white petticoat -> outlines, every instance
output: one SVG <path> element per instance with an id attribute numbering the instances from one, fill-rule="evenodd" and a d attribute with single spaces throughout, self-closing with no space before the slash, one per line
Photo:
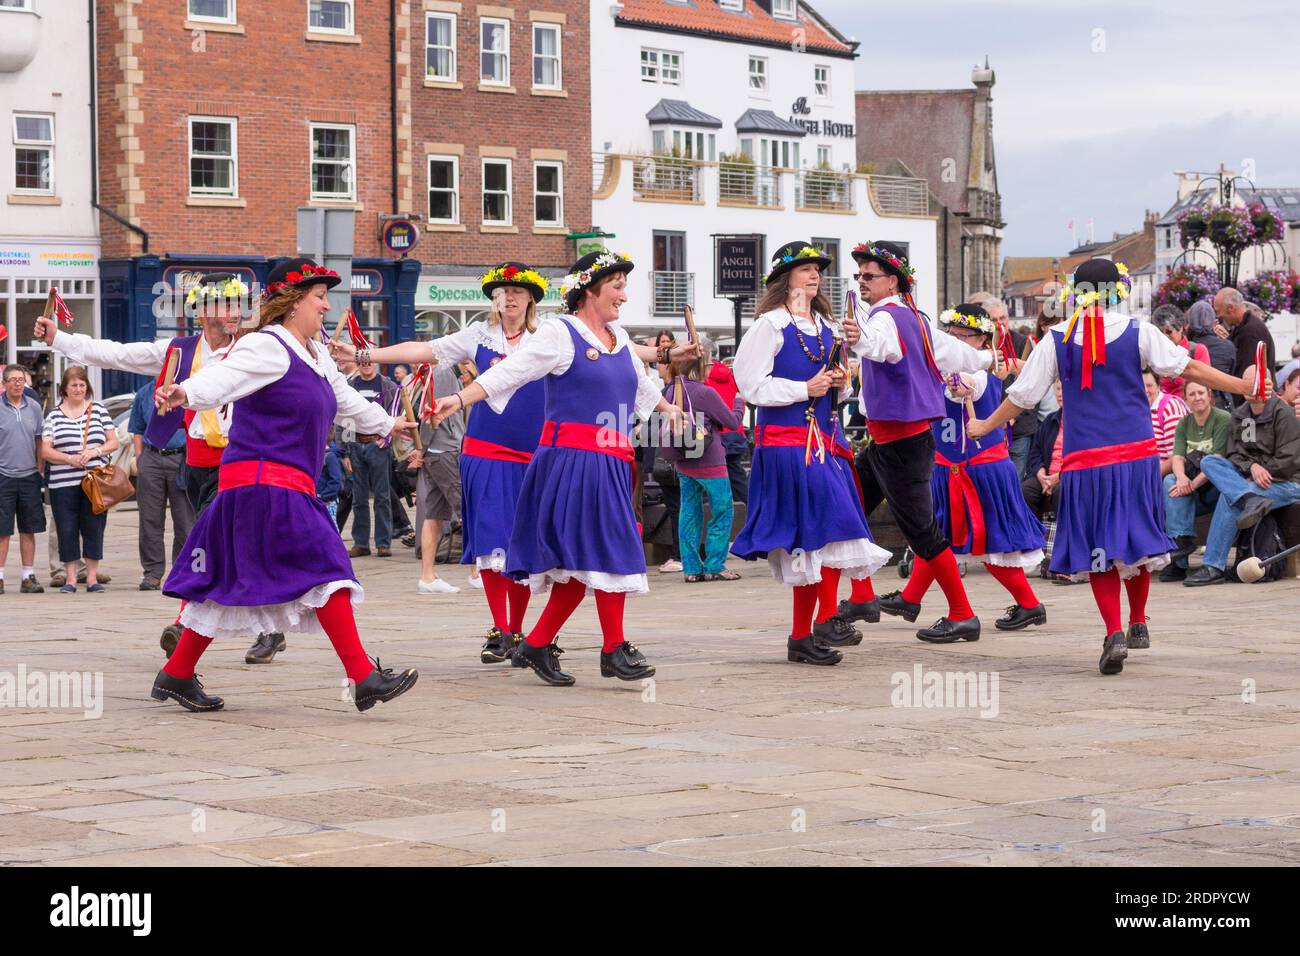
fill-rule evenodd
<path id="1" fill-rule="evenodd" d="M 530 575 L 526 582 L 534 595 L 548 592 L 552 581 L 562 584 L 572 579 L 576 579 L 591 589 L 610 592 L 634 594 L 645 594 L 649 592 L 647 574 L 623 575 L 592 571 L 583 571 L 564 569 L 551 569 L 544 572 Z"/>
<path id="2" fill-rule="evenodd" d="M 959 565 L 988 563 L 999 567 L 1020 568 L 1026 571 L 1037 570 L 1040 566 L 1044 558 L 1044 550 L 1040 548 L 1029 551 L 1007 552 L 992 553 L 980 555 L 953 553 Z"/>
<path id="3" fill-rule="evenodd" d="M 188 603 L 180 616 L 180 623 L 201 635 L 212 639 L 229 638 L 251 639 L 259 634 L 282 633 L 310 634 L 323 632 L 314 610 L 324 606 L 335 592 L 346 588 L 352 591 L 351 599 L 353 606 L 362 603 L 365 591 L 355 580 L 338 580 L 321 585 L 285 604 L 257 606 L 223 606 L 210 601 Z"/>
<path id="4" fill-rule="evenodd" d="M 1143 567 L 1153 573 L 1162 570 L 1172 562 L 1168 553 L 1158 555 L 1148 556 L 1131 565 L 1117 560 L 1112 562 L 1112 567 L 1118 569 L 1121 580 L 1127 580 L 1136 576 Z M 1087 582 L 1090 578 L 1091 572 L 1085 571 L 1069 575 L 1070 579 L 1077 582 Z"/>
<path id="5" fill-rule="evenodd" d="M 781 548 L 768 552 L 768 560 L 773 577 L 787 586 L 803 586 L 820 583 L 822 566 L 841 569 L 851 580 L 868 577 L 891 560 L 893 554 L 866 538 L 829 542 L 821 549 L 792 553 Z"/>

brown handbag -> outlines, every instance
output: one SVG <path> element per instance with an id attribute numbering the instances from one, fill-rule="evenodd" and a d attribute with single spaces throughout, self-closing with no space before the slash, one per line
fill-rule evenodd
<path id="1" fill-rule="evenodd" d="M 92 504 L 92 509 L 95 514 L 102 514 L 121 502 L 133 496 L 135 492 L 129 478 L 123 469 L 118 468 L 110 463 L 99 467 L 88 469 L 81 482 L 81 488 Z M 87 419 L 83 437 L 83 451 L 87 447 L 89 430 L 93 413 L 93 403 L 87 407 Z"/>

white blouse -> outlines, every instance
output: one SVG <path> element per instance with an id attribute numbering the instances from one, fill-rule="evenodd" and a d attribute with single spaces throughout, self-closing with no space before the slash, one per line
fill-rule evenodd
<path id="1" fill-rule="evenodd" d="M 772 376 L 775 358 L 784 345 L 783 329 L 792 322 L 798 330 L 810 338 L 819 334 L 820 329 L 829 325 L 836 332 L 835 326 L 822 319 L 816 320 L 793 315 L 787 308 L 772 310 L 757 317 L 753 325 L 743 336 L 733 363 L 733 372 L 740 394 L 748 404 L 759 406 L 785 406 L 809 401 L 806 382 Z"/>
<path id="2" fill-rule="evenodd" d="M 330 357 L 324 345 L 312 341 L 310 352 L 289 332 L 279 325 L 267 326 L 271 335 L 251 333 L 240 338 L 223 361 L 206 365 L 194 376 L 182 383 L 187 399 L 185 407 L 196 410 L 211 408 L 234 402 L 278 381 L 290 370 L 290 359 L 284 348 L 271 338 L 278 337 L 318 375 L 329 382 L 337 401 L 336 422 L 347 420 L 361 434 L 388 435 L 395 420 L 379 404 L 371 401 L 351 386 Z"/>
<path id="3" fill-rule="evenodd" d="M 477 361 L 477 347 L 481 345 L 506 356 L 512 355 L 535 335 L 525 328 L 520 338 L 513 343 L 507 342 L 502 325 L 491 326 L 483 320 L 472 324 L 453 333 L 439 337 L 428 342 L 432 356 L 442 365 L 451 365 L 465 361 Z M 479 369 L 480 373 L 487 370 Z"/>
<path id="4" fill-rule="evenodd" d="M 862 334 L 852 351 L 863 360 L 895 364 L 903 359 L 903 351 L 897 327 L 892 316 L 884 307 L 888 305 L 906 305 L 899 296 L 891 296 L 869 307 L 860 300 L 854 317 Z M 986 350 L 977 350 L 940 329 L 931 321 L 929 323 L 936 365 L 945 376 L 958 372 L 973 372 L 989 369 L 993 354 Z"/>
<path id="5" fill-rule="evenodd" d="M 627 349 L 636 371 L 638 381 L 635 413 L 645 419 L 662 399 L 661 391 L 646 377 L 644 364 L 630 345 L 630 337 L 619 325 L 610 323 L 607 327 L 615 335 L 615 345 L 612 352 L 605 337 L 596 335 L 575 315 L 554 315 L 544 319 L 525 344 L 501 362 L 480 374 L 476 381 L 486 391 L 488 404 L 497 413 L 503 412 L 512 395 L 522 386 L 551 374 L 564 374 L 574 359 L 574 346 L 565 324 L 576 330 L 589 345 L 606 354 L 614 354 L 623 349 Z"/>

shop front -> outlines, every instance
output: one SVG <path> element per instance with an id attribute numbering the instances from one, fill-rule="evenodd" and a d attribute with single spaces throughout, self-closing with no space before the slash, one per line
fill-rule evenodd
<path id="1" fill-rule="evenodd" d="M 420 277 L 414 303 L 415 319 L 414 325 L 415 337 L 424 340 L 451 333 L 488 317 L 489 302 L 482 293 L 480 279 L 488 267 L 465 270 L 457 274 L 437 272 Z M 538 269 L 548 281 L 549 288 L 538 308 L 539 314 L 561 311 L 559 284 L 564 270 Z"/>

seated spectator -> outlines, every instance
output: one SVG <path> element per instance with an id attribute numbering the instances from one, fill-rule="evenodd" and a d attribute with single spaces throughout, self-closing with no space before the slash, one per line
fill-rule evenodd
<path id="1" fill-rule="evenodd" d="M 1291 360 L 1286 363 L 1278 372 L 1275 381 L 1275 389 L 1280 392 L 1287 380 L 1293 372 L 1300 368 L 1300 342 L 1296 342 L 1291 348 Z"/>
<path id="2" fill-rule="evenodd" d="M 1179 397 L 1161 390 L 1156 375 L 1148 369 L 1143 372 L 1144 383 L 1150 404 L 1152 425 L 1157 449 L 1160 457 L 1161 478 L 1170 474 L 1172 470 L 1171 460 L 1175 433 L 1178 423 L 1189 412 L 1186 403 Z"/>
<path id="3" fill-rule="evenodd" d="M 1209 352 L 1205 345 L 1191 342 L 1186 335 L 1187 317 L 1177 305 L 1167 304 L 1158 307 L 1152 315 L 1151 320 L 1154 326 L 1164 334 L 1176 345 L 1187 350 L 1192 359 L 1210 365 Z M 1185 380 L 1181 376 L 1160 379 L 1160 387 L 1164 392 L 1184 398 Z"/>
<path id="4" fill-rule="evenodd" d="M 1195 523 L 1196 517 L 1213 512 L 1220 493 L 1199 466 L 1205 455 L 1227 455 L 1232 414 L 1214 406 L 1210 392 L 1203 384 L 1187 383 L 1185 393 L 1191 411 L 1176 426 L 1171 460 L 1171 474 L 1164 476 L 1166 530 L 1179 547 L 1172 555 L 1174 561 L 1160 573 L 1159 580 L 1166 582 L 1183 581 L 1187 576 L 1187 557 L 1196 547 Z"/>
<path id="5" fill-rule="evenodd" d="M 1278 388 L 1278 397 L 1285 403 L 1295 408 L 1297 416 L 1300 417 L 1300 366 L 1296 366 L 1284 379 L 1279 381 Z"/>
<path id="6" fill-rule="evenodd" d="M 1228 555 L 1240 531 L 1254 526 L 1270 510 L 1300 502 L 1300 419 L 1276 394 L 1263 403 L 1249 399 L 1232 412 L 1228 455 L 1208 455 L 1202 459 L 1201 468 L 1220 493 L 1213 515 L 1202 566 L 1184 581 L 1184 586 L 1199 586 L 1223 583 Z"/>
<path id="7" fill-rule="evenodd" d="M 1026 467 L 1027 475 L 1022 481 L 1022 492 L 1032 512 L 1041 519 L 1046 513 L 1055 513 L 1059 496 L 1059 485 L 1063 451 L 1061 421 L 1061 385 L 1059 381 L 1054 386 L 1057 409 L 1045 417 L 1039 424 L 1028 453 Z"/>

